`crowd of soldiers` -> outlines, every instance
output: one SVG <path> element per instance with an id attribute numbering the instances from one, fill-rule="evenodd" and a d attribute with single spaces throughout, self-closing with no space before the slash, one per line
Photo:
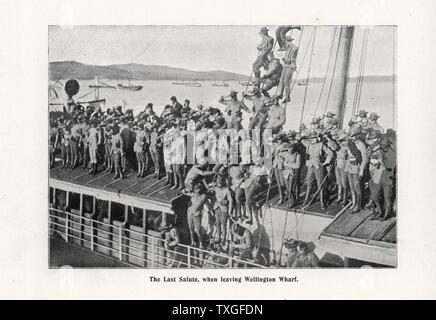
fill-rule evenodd
<path id="1" fill-rule="evenodd" d="M 283 131 L 286 118 L 286 107 L 289 100 L 291 78 L 296 66 L 298 48 L 286 34 L 289 30 L 301 29 L 297 26 L 282 26 L 276 32 L 279 51 L 285 51 L 282 64 L 273 54 L 274 40 L 268 34 L 268 29 L 264 27 L 259 31 L 263 41 L 258 47 L 259 53 L 253 65 L 255 80 L 252 92 L 242 94 L 241 100 L 236 91 L 231 91 L 228 96 L 219 98 L 217 102 L 224 106 L 224 110 L 214 107 L 192 106 L 187 98 L 182 105 L 174 95 L 159 116 L 155 113 L 152 103 L 148 103 L 143 111 L 136 115 L 129 109 L 125 110 L 121 107 L 109 108 L 105 111 L 89 106 L 74 105 L 71 113 L 59 115 L 50 119 L 50 165 L 55 166 L 55 152 L 60 151 L 61 164 L 64 169 L 73 169 L 80 165 L 91 174 L 96 174 L 101 164 L 107 172 L 115 172 L 114 179 L 122 179 L 128 170 L 136 170 L 138 178 L 151 174 L 158 178 L 166 177 L 167 186 L 191 197 L 188 213 L 188 222 L 192 246 L 231 254 L 235 252 L 243 260 L 251 259 L 266 266 L 270 264 L 270 249 L 257 246 L 247 225 L 252 225 L 255 219 L 258 227 L 262 225 L 262 211 L 257 196 L 273 183 L 277 185 L 278 203 L 290 208 L 300 205 L 304 208 L 319 200 L 321 209 L 325 209 L 334 202 L 345 206 L 349 205 L 351 213 L 358 213 L 364 205 L 375 212 L 372 219 L 388 219 L 393 215 L 396 168 L 396 135 L 393 129 L 384 130 L 378 123 L 379 115 L 361 110 L 349 121 L 347 129 L 341 130 L 339 120 L 331 111 L 316 117 L 296 130 Z M 186 148 L 187 131 L 195 131 L 197 135 L 218 135 L 222 129 L 233 129 L 240 133 L 245 115 L 250 115 L 248 129 L 272 130 L 272 168 L 268 168 L 260 161 L 253 159 L 249 162 L 222 164 L 210 164 L 202 157 L 192 164 L 188 163 Z M 296 249 L 305 262 L 296 261 L 303 266 L 316 266 L 316 261 L 303 242 L 296 242 L 290 248 Z M 304 201 L 300 199 L 303 172 L 306 172 L 306 187 Z M 203 234 L 202 223 L 203 212 L 207 212 L 208 219 L 207 235 Z M 218 156 L 228 157 L 228 148 L 218 147 Z M 177 132 L 174 139 L 164 139 L 170 132 Z M 269 90 L 277 86 L 277 94 L 270 95 Z M 367 194 L 369 189 L 369 200 L 364 204 Z M 261 68 L 266 69 L 261 77 Z"/>

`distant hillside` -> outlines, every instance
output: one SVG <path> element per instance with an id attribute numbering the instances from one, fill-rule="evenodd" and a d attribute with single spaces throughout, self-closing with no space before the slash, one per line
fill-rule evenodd
<path id="1" fill-rule="evenodd" d="M 133 80 L 184 80 L 188 81 L 203 80 L 213 81 L 234 80 L 239 81 L 248 79 L 248 77 L 240 74 L 217 70 L 202 72 L 192 71 L 185 69 L 169 67 L 170 66 L 154 65 L 130 64 L 102 66 L 90 65 L 80 63 L 73 61 L 64 61 L 60 62 L 50 62 L 50 80 L 72 78 L 86 80 L 93 79 L 97 76 L 108 79 L 127 79 L 131 76 Z"/>
<path id="2" fill-rule="evenodd" d="M 128 79 L 129 75 L 128 71 L 112 67 L 102 66 L 88 65 L 80 63 L 73 61 L 66 61 L 62 62 L 50 62 L 50 79 L 52 80 L 72 78 L 79 79 L 93 79 L 97 76 L 99 76 L 110 79 Z"/>
<path id="3" fill-rule="evenodd" d="M 52 80 L 72 78 L 86 80 L 93 79 L 97 76 L 102 78 L 115 80 L 120 79 L 129 79 L 130 73 L 133 80 L 172 80 L 199 81 L 203 80 L 210 81 L 243 81 L 248 80 L 248 76 L 230 72 L 217 70 L 201 72 L 161 65 L 128 64 L 101 66 L 83 64 L 75 61 L 64 61 L 60 62 L 50 62 L 50 79 Z M 364 77 L 364 81 L 391 81 L 393 77 L 389 75 L 379 76 L 375 76 L 369 75 Z M 308 81 L 312 83 L 322 82 L 324 78 L 318 77 L 312 77 Z M 353 77 L 349 79 L 354 82 L 357 78 Z"/>

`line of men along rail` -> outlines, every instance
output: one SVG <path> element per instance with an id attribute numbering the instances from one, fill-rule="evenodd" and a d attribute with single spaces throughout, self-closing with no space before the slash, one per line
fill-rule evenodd
<path id="1" fill-rule="evenodd" d="M 253 244 L 250 240 L 250 231 L 239 223 L 252 224 L 254 219 L 260 225 L 261 212 L 256 196 L 270 184 L 276 183 L 279 196 L 278 204 L 285 204 L 290 208 L 302 204 L 303 208 L 313 202 L 312 195 L 319 199 L 321 210 L 333 202 L 350 206 L 351 213 L 359 212 L 368 193 L 370 198 L 364 207 L 373 210 L 373 219 L 387 220 L 396 213 L 395 185 L 396 181 L 396 132 L 392 129 L 384 130 L 378 123 L 379 115 L 361 109 L 348 123 L 348 128 L 344 130 L 339 129 L 339 121 L 331 111 L 316 117 L 296 130 L 284 131 L 287 104 L 290 100 L 291 80 L 298 49 L 285 33 L 299 26 L 283 26 L 282 30 L 276 32 L 279 49 L 286 52 L 282 65 L 272 54 L 274 42 L 265 27 L 261 28 L 262 43 L 258 46 L 259 54 L 253 66 L 254 86 L 251 93 L 242 93 L 242 99 L 238 99 L 238 92 L 231 90 L 228 96 L 219 98 L 218 102 L 226 107 L 223 113 L 219 108 L 199 106 L 191 107 L 187 98 L 182 106 L 174 95 L 160 116 L 154 112 L 152 103 L 148 103 L 143 111 L 135 116 L 132 109 L 123 110 L 121 106 L 108 108 L 105 112 L 90 105 L 85 108 L 73 101 L 68 103 L 66 113 L 51 113 L 49 135 L 50 167 L 55 166 L 55 154 L 60 153 L 62 167 L 66 170 L 75 168 L 80 165 L 91 174 L 97 174 L 99 165 L 103 165 L 106 172 L 115 172 L 114 179 L 122 179 L 128 170 L 137 170 L 138 179 L 152 173 L 157 179 L 166 176 L 166 185 L 191 197 L 191 204 L 188 210 L 188 219 L 192 245 L 205 248 L 200 228 L 202 211 L 205 207 L 215 218 L 214 238 L 209 244 L 217 243 L 226 250 L 230 250 L 226 245 L 228 220 L 233 221 L 231 231 L 239 236 L 240 256 L 245 259 L 252 256 Z M 249 162 L 226 165 L 209 163 L 204 159 L 192 165 L 186 163 L 186 144 L 182 144 L 181 161 L 173 161 L 173 153 L 179 152 L 180 144 L 173 144 L 165 138 L 169 131 L 178 132 L 179 138 L 188 129 L 218 136 L 221 129 L 231 129 L 241 132 L 243 120 L 247 114 L 251 115 L 248 128 L 272 132 L 272 168 L 267 168 L 255 158 Z M 303 180 L 300 176 L 303 168 L 307 169 L 305 197 L 301 204 L 300 191 Z M 270 96 L 269 90 L 278 86 L 277 94 Z M 253 103 L 250 109 L 243 100 L 249 100 Z M 337 199 L 332 201 L 330 195 L 337 193 Z M 318 187 L 316 192 L 311 191 L 314 184 Z M 260 68 L 266 69 L 261 77 Z M 239 153 L 239 161 L 245 157 Z M 261 143 L 259 153 L 263 152 Z"/>

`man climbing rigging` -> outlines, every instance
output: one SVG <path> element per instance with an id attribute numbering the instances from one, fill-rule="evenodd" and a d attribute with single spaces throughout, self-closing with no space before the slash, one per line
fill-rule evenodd
<path id="1" fill-rule="evenodd" d="M 272 51 L 266 55 L 266 63 L 264 67 L 266 71 L 264 75 L 258 79 L 256 85 L 260 86 L 261 83 L 263 86 L 261 89 L 263 95 L 269 98 L 270 96 L 268 91 L 279 84 L 280 79 L 283 67 L 279 60 L 280 59 L 275 58 Z"/>
<path id="2" fill-rule="evenodd" d="M 257 46 L 258 52 L 257 58 L 256 59 L 253 64 L 253 71 L 255 78 L 255 83 L 260 77 L 260 69 L 266 62 L 266 55 L 270 52 L 272 51 L 274 43 L 274 39 L 268 35 L 269 29 L 266 27 L 262 27 L 259 32 L 259 34 L 262 38 L 262 39 L 261 43 Z"/>
<path id="3" fill-rule="evenodd" d="M 293 29 L 296 29 L 301 31 L 301 26 L 283 25 L 279 26 L 278 26 L 276 30 L 276 40 L 279 47 L 278 51 L 285 51 L 286 49 L 285 43 L 286 33 Z"/>
<path id="4" fill-rule="evenodd" d="M 286 103 L 290 101 L 290 96 L 291 84 L 292 76 L 296 68 L 296 61 L 298 53 L 299 48 L 292 42 L 294 39 L 290 37 L 285 37 L 285 53 L 283 59 L 283 69 L 282 71 L 278 89 L 278 94 L 281 98 L 285 92 L 285 98 L 282 103 Z"/>

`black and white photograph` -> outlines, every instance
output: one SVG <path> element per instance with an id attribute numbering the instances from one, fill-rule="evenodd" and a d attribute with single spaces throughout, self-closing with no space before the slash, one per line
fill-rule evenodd
<path id="1" fill-rule="evenodd" d="M 397 27 L 392 25 L 48 25 L 48 131 L 49 171 L 48 258 L 49 268 L 260 268 L 397 268 L 397 185 Z"/>

